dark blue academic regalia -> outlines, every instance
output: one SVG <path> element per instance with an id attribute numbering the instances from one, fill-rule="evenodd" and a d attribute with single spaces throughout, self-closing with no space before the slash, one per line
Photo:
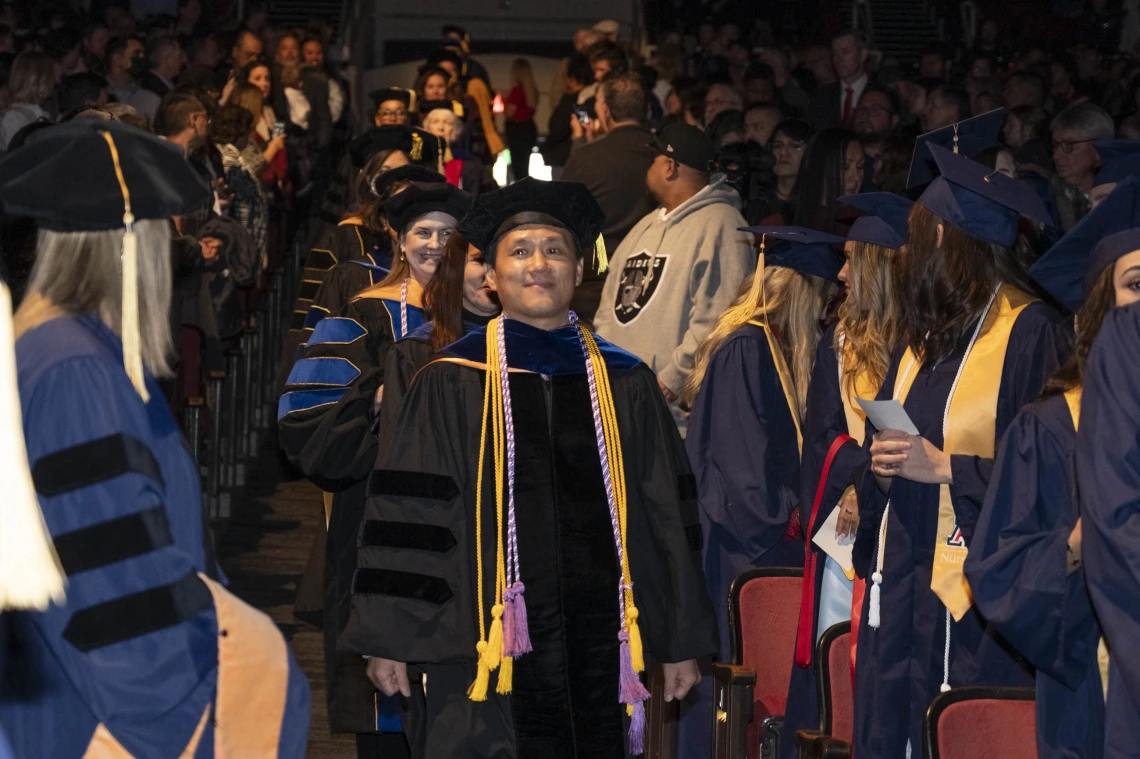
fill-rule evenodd
<path id="1" fill-rule="evenodd" d="M 685 443 L 697 482 L 700 519 L 705 538 L 703 562 L 706 585 L 714 604 L 719 633 L 719 661 L 731 661 L 726 601 L 731 583 L 738 574 L 757 566 L 802 566 L 803 553 L 801 540 L 786 536 L 792 514 L 799 504 L 797 429 L 763 327 L 747 323 L 730 335 L 711 358 L 701 388 L 694 400 Z M 682 736 L 683 756 L 707 756 L 711 735 L 712 681 L 706 678 L 707 687 L 700 687 L 683 703 Z"/>
<path id="2" fill-rule="evenodd" d="M 835 346 L 835 329 L 834 325 L 824 335 L 817 346 L 816 357 L 808 392 L 807 406 L 803 428 L 804 437 L 799 489 L 801 508 L 801 519 L 806 531 L 827 454 L 837 436 L 849 433 L 840 386 L 838 357 Z M 807 549 L 818 553 L 815 576 L 804 580 L 814 582 L 814 605 L 812 619 L 818 621 L 826 555 L 811 541 L 850 483 L 855 469 L 869 459 L 867 453 L 853 440 L 841 446 L 835 455 L 829 472 L 812 535 L 805 535 Z M 812 631 L 812 665 L 803 669 L 793 662 L 780 748 L 781 759 L 796 759 L 795 737 L 798 730 L 818 730 L 819 715 L 814 667 L 815 642 L 823 631 L 818 628 Z"/>
<path id="3" fill-rule="evenodd" d="M 1105 319 L 1090 356 L 1086 371 L 1077 446 L 1077 473 L 1081 483 L 1082 553 L 1089 590 L 1110 651 L 1109 686 L 1105 719 L 1105 759 L 1136 758 L 1140 753 L 1140 449 L 1137 438 L 1140 427 L 1140 374 L 1135 363 L 1140 353 L 1140 307 L 1134 305 L 1113 310 Z"/>
<path id="4" fill-rule="evenodd" d="M 1078 517 L 1078 492 L 1075 467 L 1076 431 L 1065 396 L 1058 394 L 1026 407 L 1011 423 L 998 451 L 985 500 L 964 567 L 978 609 L 1000 634 L 1036 668 L 1036 696 L 1038 752 L 1041 759 L 1099 759 L 1103 750 L 1104 692 L 1096 659 L 1100 635 L 1082 571 L 1067 573 L 1067 543 Z"/>
<path id="5" fill-rule="evenodd" d="M 895 478 L 891 488 L 881 595 L 881 627 L 869 627 L 870 579 L 864 602 L 858 640 L 855 697 L 854 755 L 862 759 L 900 759 L 906 756 L 909 741 L 912 757 L 921 754 L 921 723 L 931 701 L 938 695 L 943 677 L 946 609 L 930 588 L 938 517 L 939 486 Z M 1021 407 L 1038 396 L 1047 377 L 1059 366 L 1069 345 L 1058 314 L 1046 304 L 1035 302 L 1025 306 L 1013 326 L 1003 364 L 996 411 L 995 436 L 999 439 Z M 1030 685 L 1032 681 L 1028 668 L 1016 659 L 1005 642 L 999 640 L 975 606 L 951 626 L 950 685 Z M 969 329 L 951 357 L 932 368 L 913 367 L 915 378 L 903 407 L 923 437 L 936 447 L 943 447 L 943 419 L 948 395 L 973 332 Z M 953 455 L 951 492 L 957 523 L 968 546 L 972 542 L 994 461 L 966 455 Z M 874 571 L 880 522 L 887 502 L 867 465 L 858 478 L 860 522 L 852 558 L 858 576 L 866 578 Z M 904 350 L 897 349 L 877 398 L 891 399 Z M 875 428 L 868 422 L 863 449 L 869 450 Z"/>
<path id="6" fill-rule="evenodd" d="M 106 733 L 133 757 L 178 757 L 190 743 L 199 725 L 204 725 L 194 757 L 213 757 L 215 732 L 229 717 L 219 711 L 221 689 L 243 692 L 233 673 L 219 682 L 219 650 L 257 639 L 249 629 L 219 630 L 220 609 L 204 577 L 217 575 L 204 527 L 197 468 L 156 381 L 147 373 L 150 401 L 144 404 L 125 374 L 120 340 L 92 316 L 56 318 L 28 331 L 16 343 L 18 377 L 27 450 L 41 509 L 67 577 L 66 602 L 41 613 L 5 613 L 10 643 L 21 653 L 7 659 L 0 696 L 0 724 L 16 756 L 26 759 L 80 759 L 94 742 L 107 752 Z M 271 718 L 277 757 L 303 757 L 309 718 L 309 687 L 282 639 L 264 638 L 289 660 L 275 660 L 272 674 L 259 667 L 267 687 L 283 689 L 284 712 Z M 265 618 L 261 635 L 280 635 Z M 228 633 L 233 636 L 224 646 L 218 641 Z"/>

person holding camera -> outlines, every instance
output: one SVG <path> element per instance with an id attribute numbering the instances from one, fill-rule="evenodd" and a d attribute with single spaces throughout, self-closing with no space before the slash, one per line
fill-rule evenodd
<path id="1" fill-rule="evenodd" d="M 619 74 L 605 79 L 599 87 L 595 104 L 596 118 L 603 136 L 589 143 L 572 149 L 562 174 L 562 179 L 584 183 L 600 204 L 605 216 L 602 235 L 607 251 L 614 251 L 634 225 L 653 209 L 654 205 L 647 192 L 646 175 L 654 160 L 653 135 L 646 125 L 646 91 L 640 78 L 634 74 Z M 599 273 L 596 260 L 588 260 L 586 265 L 584 281 L 576 290 L 572 307 L 583 319 L 591 322 L 600 302 L 605 273 Z"/>

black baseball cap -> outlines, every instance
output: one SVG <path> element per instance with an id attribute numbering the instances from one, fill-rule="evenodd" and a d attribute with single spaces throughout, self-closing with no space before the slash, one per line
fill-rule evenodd
<path id="1" fill-rule="evenodd" d="M 714 143 L 701 129 L 684 123 L 674 123 L 663 128 L 650 145 L 654 150 L 698 171 L 709 173 L 713 170 L 716 154 Z"/>

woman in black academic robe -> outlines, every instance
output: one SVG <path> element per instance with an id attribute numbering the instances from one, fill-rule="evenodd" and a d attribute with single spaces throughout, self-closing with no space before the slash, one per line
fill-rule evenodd
<path id="1" fill-rule="evenodd" d="M 912 756 L 921 751 L 921 728 L 928 706 L 940 690 L 963 685 L 1029 685 L 1030 671 L 969 602 L 964 578 L 954 572 L 971 542 L 993 466 L 993 448 L 1020 408 L 1035 398 L 1068 349 L 1057 312 L 1026 293 L 1031 287 L 1012 247 L 1017 239 L 1018 211 L 1045 217 L 1030 189 L 947 151 L 934 150 L 942 175 L 928 188 L 911 213 L 908 246 L 897 267 L 896 288 L 904 334 L 877 396 L 881 401 L 898 397 L 920 435 L 910 436 L 896 430 L 878 431 L 868 419 L 865 444 L 872 456 L 871 467 L 857 478 L 860 519 L 853 556 L 856 573 L 868 579 L 858 636 L 855 688 L 854 754 L 862 759 Z M 956 211 L 964 202 L 972 209 L 968 216 Z M 931 588 L 937 578 L 942 596 Z"/>
<path id="2" fill-rule="evenodd" d="M 998 630 L 1036 668 L 1037 752 L 1044 759 L 1098 759 L 1104 755 L 1104 686 L 1098 654 L 1101 633 L 1088 590 L 1082 562 L 1082 520 L 1076 462 L 1078 430 L 1088 421 L 1080 415 L 1084 375 L 1093 343 L 1111 309 L 1140 301 L 1140 229 L 1119 231 L 1119 226 L 1140 222 L 1130 216 L 1134 196 L 1140 193 L 1140 184 L 1133 179 L 1113 193 L 1040 259 L 1031 272 L 1038 283 L 1076 313 L 1076 339 L 1071 357 L 1047 384 L 1041 398 L 1018 414 L 1007 431 L 995 465 L 965 570 L 979 608 Z M 1081 288 L 1081 276 L 1091 286 Z"/>
<path id="3" fill-rule="evenodd" d="M 279 404 L 279 440 L 289 459 L 315 484 L 334 495 L 328 518 L 323 609 L 328 680 L 330 726 L 333 732 L 396 733 L 400 730 L 395 702 L 376 697 L 359 657 L 336 654 L 336 640 L 346 620 L 357 533 L 367 482 L 379 443 L 376 434 L 386 361 L 394 343 L 424 323 L 422 292 L 435 273 L 442 251 L 458 220 L 470 205 L 470 197 L 445 184 L 413 184 L 386 203 L 387 218 L 400 233 L 396 241 L 400 255 L 386 280 L 364 291 L 335 315 L 319 321 L 292 372 Z"/>

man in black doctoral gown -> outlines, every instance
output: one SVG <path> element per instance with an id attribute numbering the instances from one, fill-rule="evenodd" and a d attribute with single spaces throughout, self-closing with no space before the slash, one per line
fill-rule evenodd
<path id="1" fill-rule="evenodd" d="M 602 213 L 583 184 L 527 180 L 479 197 L 458 231 L 486 254 L 492 269 L 488 276 L 503 305 L 503 318 L 464 336 L 420 371 L 409 387 L 370 480 L 349 625 L 339 641 L 342 649 L 372 657 L 368 673 L 384 693 L 409 695 L 408 663 L 426 673 L 426 701 L 406 724 L 422 725 L 422 734 L 408 735 L 418 756 L 457 758 L 619 759 L 640 751 L 644 692 L 629 682 L 641 659 L 634 638 L 642 641 L 646 663 L 663 663 L 666 701 L 683 697 L 700 678 L 695 659 L 716 652 L 716 630 L 699 563 L 701 540 L 693 480 L 681 439 L 651 370 L 635 357 L 595 337 L 593 376 L 586 371 L 589 334 L 581 331 L 568 306 L 583 273 L 583 252 L 591 249 L 601 227 Z M 489 674 L 476 663 L 496 635 L 484 626 L 504 611 L 496 572 L 497 530 L 503 530 L 508 568 L 517 543 L 517 580 L 526 589 L 524 618 L 532 648 Z M 488 329 L 501 331 L 509 379 L 505 410 L 514 440 L 497 478 L 486 388 L 500 359 L 493 346 L 488 357 Z M 611 398 L 617 432 L 614 447 L 602 443 L 606 401 Z M 502 483 L 505 520 L 496 521 L 495 482 Z M 509 522 L 513 494 L 517 541 L 501 525 Z M 626 507 L 613 507 L 623 475 Z M 629 574 L 622 574 L 619 548 L 628 556 Z M 482 459 L 482 497 L 476 497 Z"/>

